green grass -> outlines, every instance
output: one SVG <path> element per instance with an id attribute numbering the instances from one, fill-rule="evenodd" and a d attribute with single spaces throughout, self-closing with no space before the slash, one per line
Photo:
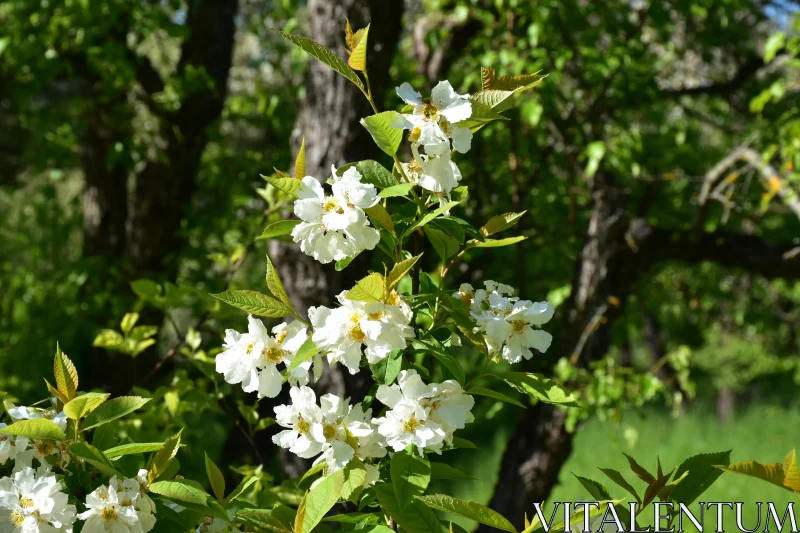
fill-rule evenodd
<path id="1" fill-rule="evenodd" d="M 800 443 L 800 410 L 764 405 L 756 405 L 742 410 L 733 420 L 724 424 L 718 423 L 714 414 L 697 408 L 677 418 L 660 411 L 630 412 L 623 422 L 591 420 L 582 427 L 576 436 L 574 450 L 561 472 L 559 483 L 548 501 L 584 501 L 593 500 L 571 473 L 599 481 L 607 487 L 614 498 L 632 498 L 608 479 L 597 467 L 618 469 L 641 495 L 645 484 L 632 474 L 623 453 L 631 455 L 648 470 L 655 471 L 658 457 L 665 471 L 675 468 L 685 459 L 696 454 L 731 450 L 731 462 L 742 462 L 754 459 L 763 463 L 782 462 L 785 455 Z M 477 479 L 469 482 L 438 484 L 430 488 L 487 504 L 497 480 L 497 471 L 507 436 L 506 431 L 498 431 L 483 442 L 479 442 L 481 449 L 465 451 L 458 456 L 440 458 L 467 472 Z M 744 502 L 744 526 L 753 528 L 757 519 L 755 502 L 774 502 L 781 514 L 790 500 L 800 504 L 800 500 L 787 491 L 756 479 L 725 473 L 701 496 L 700 501 Z M 705 531 L 714 531 L 717 525 L 713 509 L 705 515 Z M 735 513 L 725 510 L 725 530 L 735 531 Z M 643 525 L 652 524 L 652 508 L 647 508 L 640 517 Z M 470 531 L 476 525 L 449 514 L 446 519 L 452 519 Z M 697 505 L 690 509 L 697 515 Z M 764 507 L 760 530 L 763 530 Z M 534 513 L 532 503 L 529 516 Z M 546 506 L 548 517 L 551 506 Z"/>
<path id="2" fill-rule="evenodd" d="M 578 498 L 586 500 L 592 499 L 571 473 L 601 481 L 610 491 L 613 497 L 620 498 L 628 495 L 598 470 L 598 466 L 620 470 L 641 495 L 645 485 L 631 473 L 623 452 L 632 456 L 648 470 L 655 471 L 657 457 L 660 458 L 665 471 L 675 468 L 686 458 L 701 453 L 731 450 L 731 462 L 742 462 L 754 459 L 763 463 L 782 462 L 785 455 L 800 442 L 800 411 L 770 406 L 755 406 L 745 410 L 728 423 L 720 424 L 712 413 L 704 412 L 690 412 L 677 419 L 663 413 L 648 413 L 643 416 L 630 416 L 622 423 L 601 422 L 594 420 L 586 424 L 576 436 L 575 450 L 562 471 L 559 483 L 549 501 L 574 501 Z M 751 529 L 757 520 L 756 502 L 774 502 L 781 513 L 789 501 L 800 502 L 787 491 L 756 479 L 725 473 L 701 496 L 700 501 L 744 502 L 744 525 Z M 735 525 L 735 514 L 725 511 L 725 529 L 733 532 Z M 706 531 L 713 531 L 716 524 L 713 509 L 706 517 Z M 642 524 L 652 524 L 652 511 L 646 510 Z M 626 440 L 626 432 L 637 437 Z"/>

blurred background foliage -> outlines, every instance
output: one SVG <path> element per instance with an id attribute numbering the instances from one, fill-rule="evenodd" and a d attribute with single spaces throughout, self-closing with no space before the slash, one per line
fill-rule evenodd
<path id="1" fill-rule="evenodd" d="M 306 135 L 310 169 L 381 155 L 364 150 L 356 115 L 365 111 L 332 75 L 327 77 L 271 28 L 310 36 L 341 53 L 346 15 L 357 27 L 371 21 L 370 73 L 387 108 L 400 108 L 393 87 L 407 80 L 422 91 L 447 78 L 461 93 L 479 89 L 481 65 L 507 75 L 540 71 L 549 75 L 533 94 L 521 97 L 505 122 L 491 124 L 477 134 L 471 151 L 458 161 L 471 195 L 462 215 L 476 224 L 499 212 L 528 210 L 517 227 L 529 239 L 510 248 L 474 250 L 457 282 L 500 280 L 516 286 L 522 298 L 552 300 L 558 307 L 553 352 L 529 365 L 580 389 L 588 410 L 566 414 L 539 407 L 524 412 L 482 398 L 489 425 L 465 431 L 482 449 L 458 451 L 463 469 L 480 472 L 480 481 L 459 484 L 453 491 L 491 504 L 518 522 L 525 502 L 546 498 L 559 481 L 558 500 L 582 491 L 566 473 L 597 454 L 616 457 L 616 450 L 643 450 L 646 462 L 732 446 L 734 460 L 761 459 L 761 441 L 720 436 L 770 432 L 761 421 L 793 415 L 800 376 L 800 142 L 797 5 L 787 0 L 406 0 L 258 0 L 8 0 L 0 5 L 0 388 L 23 402 L 39 401 L 57 340 L 79 368 L 84 387 L 155 396 L 142 418 L 112 428 L 117 439 L 156 440 L 186 425 L 183 467 L 202 473 L 203 449 L 232 476 L 256 472 L 281 495 L 281 476 L 293 470 L 270 444 L 271 406 L 232 390 L 212 370 L 225 328 L 243 328 L 244 316 L 206 296 L 225 287 L 261 288 L 267 248 L 280 268 L 297 271 L 287 288 L 313 287 L 292 293 L 300 308 L 330 299 L 342 273 L 308 271 L 290 250 L 255 240 L 266 222 L 286 216 L 259 175 L 290 167 L 300 138 Z M 747 500 L 727 477 L 718 482 L 721 500 Z M 137 312 L 140 329 L 121 330 L 120 319 L 128 312 Z M 657 431 L 668 433 L 669 450 L 647 446 Z M 708 446 L 693 449 L 700 432 Z"/>

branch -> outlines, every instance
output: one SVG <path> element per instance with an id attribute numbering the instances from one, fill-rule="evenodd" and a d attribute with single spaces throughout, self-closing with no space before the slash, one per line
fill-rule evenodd
<path id="1" fill-rule="evenodd" d="M 668 89 L 659 91 L 660 96 L 668 98 L 678 98 L 684 96 L 695 96 L 699 95 L 722 96 L 729 94 L 739 89 L 759 71 L 765 64 L 762 58 L 757 56 L 752 56 L 747 62 L 740 66 L 732 78 L 726 81 L 691 87 L 675 89 Z"/>
<path id="2" fill-rule="evenodd" d="M 775 167 L 768 163 L 763 161 L 760 153 L 745 144 L 732 152 L 715 165 L 706 175 L 698 200 L 701 206 L 705 204 L 713 185 L 722 175 L 725 171 L 741 160 L 759 173 L 761 184 L 769 194 L 776 194 L 795 214 L 800 221 L 800 195 L 788 186 L 785 179 L 783 180 Z"/>
<path id="3" fill-rule="evenodd" d="M 652 255 L 650 264 L 671 260 L 690 262 L 710 261 L 726 267 L 740 268 L 769 279 L 782 278 L 790 280 L 800 280 L 800 241 L 770 243 L 755 235 L 744 235 L 721 231 L 698 235 L 692 232 L 661 229 L 653 229 L 649 241 Z"/>

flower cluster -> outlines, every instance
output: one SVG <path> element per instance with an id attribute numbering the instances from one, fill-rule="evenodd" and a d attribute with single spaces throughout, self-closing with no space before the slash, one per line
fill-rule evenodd
<path id="1" fill-rule="evenodd" d="M 411 444 L 417 447 L 421 454 L 425 449 L 439 453 L 444 444 L 452 444 L 453 433 L 474 420 L 471 410 L 474 405 L 474 399 L 463 391 L 460 385 L 453 380 L 425 385 L 415 369 L 400 372 L 397 384 L 380 386 L 376 395 L 377 399 L 390 408 L 384 417 L 374 419 L 373 423 L 377 425 L 378 431 L 395 451 L 401 451 Z"/>
<path id="2" fill-rule="evenodd" d="M 281 363 L 288 368 L 301 346 L 308 338 L 306 327 L 299 321 L 280 324 L 273 329 L 271 336 L 260 319 L 249 316 L 248 333 L 240 333 L 234 330 L 227 330 L 224 345 L 225 350 L 216 357 L 216 370 L 223 375 L 227 383 L 240 384 L 245 392 L 258 392 L 259 397 L 276 397 L 280 392 L 283 382 L 283 377 L 277 367 Z M 286 377 L 292 385 L 306 385 L 309 381 L 309 375 L 313 361 L 306 361 L 291 370 Z M 317 368 L 321 367 L 318 360 Z"/>
<path id="3" fill-rule="evenodd" d="M 442 204 L 450 199 L 450 191 L 457 186 L 462 176 L 457 166 L 451 159 L 451 148 L 461 153 L 466 153 L 471 147 L 472 132 L 469 128 L 456 125 L 472 116 L 472 105 L 467 94 L 457 94 L 448 81 L 441 81 L 433 89 L 430 98 L 424 98 L 406 82 L 396 89 L 397 93 L 405 102 L 413 107 L 413 113 L 396 115 L 392 125 L 397 128 L 410 130 L 409 137 L 414 158 L 410 163 L 404 165 L 404 171 L 419 186 L 436 194 Z M 424 148 L 424 154 L 420 154 L 420 147 Z"/>
<path id="4" fill-rule="evenodd" d="M 492 353 L 497 353 L 510 363 L 517 363 L 523 359 L 532 359 L 531 347 L 543 353 L 549 348 L 552 341 L 552 335 L 540 329 L 533 329 L 548 322 L 553 317 L 554 307 L 548 302 L 532 302 L 528 300 L 521 300 L 513 295 L 515 291 L 510 286 L 492 281 L 485 281 L 485 289 L 476 290 L 469 284 L 462 284 L 454 296 L 469 306 L 471 315 L 477 326 L 474 331 L 483 333 L 487 346 Z"/>
<path id="5" fill-rule="evenodd" d="M 0 479 L 0 531 L 7 533 L 52 533 L 56 532 L 71 533 L 73 524 L 76 520 L 76 507 L 68 503 L 68 496 L 53 474 L 37 475 L 31 467 L 25 467 L 11 476 Z"/>
<path id="6" fill-rule="evenodd" d="M 304 177 L 298 193 L 298 198 L 294 203 L 294 212 L 302 221 L 292 231 L 293 242 L 300 243 L 301 251 L 324 264 L 353 257 L 362 251 L 374 249 L 380 239 L 380 233 L 371 226 L 364 210 L 378 202 L 377 190 L 372 184 L 362 183 L 362 176 L 356 168 L 350 167 L 339 177 L 334 167 L 332 171 L 333 177 L 332 194 L 326 195 L 319 181 L 311 176 Z"/>
<path id="7" fill-rule="evenodd" d="M 289 391 L 292 403 L 275 407 L 276 419 L 279 425 L 287 429 L 273 436 L 273 442 L 295 454 L 303 458 L 319 457 L 315 463 L 324 461 L 329 472 L 340 470 L 355 458 L 363 460 L 383 457 L 387 452 L 371 420 L 371 409 L 363 410 L 361 404 L 351 406 L 347 400 L 333 394 L 322 395 L 318 406 L 314 391 L 307 387 L 294 387 Z M 367 483 L 374 483 L 378 478 L 377 466 L 365 464 L 368 474 Z"/>
<path id="8" fill-rule="evenodd" d="M 19 472 L 25 468 L 33 466 L 33 459 L 37 460 L 39 464 L 38 474 L 43 475 L 51 470 L 51 457 L 54 463 L 64 468 L 70 463 L 71 457 L 68 451 L 69 442 L 58 443 L 48 440 L 37 440 L 22 436 L 0 435 L 0 466 L 10 460 L 14 462 L 13 473 Z M 39 409 L 22 406 L 9 408 L 8 413 L 14 421 L 44 418 L 52 421 L 64 432 L 67 426 L 67 416 L 63 411 L 59 412 L 54 409 Z M 0 429 L 7 426 L 3 423 L 0 423 Z"/>
<path id="9" fill-rule="evenodd" d="M 148 495 L 147 470 L 140 470 L 136 478 L 125 479 L 120 482 L 116 477 L 112 477 L 107 485 L 102 485 L 95 490 L 86 497 L 86 511 L 78 515 L 79 520 L 86 520 L 81 533 L 146 533 L 154 528 L 156 522 L 155 513 L 155 504 Z"/>
<path id="10" fill-rule="evenodd" d="M 373 301 L 368 302 L 348 300 L 348 291 L 344 291 L 337 296 L 340 307 L 332 309 L 320 306 L 309 308 L 309 318 L 314 329 L 312 339 L 316 346 L 326 352 L 330 364 L 343 363 L 352 375 L 358 372 L 362 354 L 366 356 L 367 362 L 373 364 L 388 356 L 391 351 L 405 349 L 407 340 L 415 336 L 414 330 L 409 324 L 412 317 L 411 308 L 396 291 L 391 291 L 384 302 Z"/>

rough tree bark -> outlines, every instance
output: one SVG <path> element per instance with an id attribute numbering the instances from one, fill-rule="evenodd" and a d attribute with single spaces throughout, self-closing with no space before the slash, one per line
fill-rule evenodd
<path id="1" fill-rule="evenodd" d="M 194 191 L 200 159 L 208 140 L 208 130 L 219 118 L 225 100 L 235 34 L 235 19 L 239 0 L 205 0 L 190 3 L 186 15 L 187 36 L 182 45 L 176 76 L 180 78 L 192 70 L 204 70 L 210 80 L 207 85 L 184 95 L 178 111 L 169 113 L 153 105 L 153 112 L 158 116 L 164 149 L 157 160 L 149 162 L 141 171 L 133 176 L 133 184 L 129 189 L 130 165 L 115 161 L 115 143 L 130 146 L 132 110 L 128 101 L 130 88 L 115 90 L 100 86 L 100 79 L 87 68 L 83 69 L 96 104 L 83 139 L 82 163 L 85 177 L 84 202 L 84 255 L 126 260 L 125 278 L 149 277 L 156 272 L 171 278 L 177 267 L 168 260 L 180 246 L 178 232 L 184 208 Z M 157 354 L 146 352 L 134 360 L 127 358 L 119 361 L 120 366 L 129 366 L 111 374 L 89 373 L 87 383 L 94 387 L 105 388 L 118 395 L 129 390 L 136 377 L 154 365 Z M 164 82 L 148 60 L 128 49 L 128 58 L 136 72 L 136 80 L 151 104 L 153 94 L 163 90 Z M 154 313 L 146 322 L 158 323 L 163 317 Z M 111 36 L 124 43 L 125 30 Z M 76 58 L 80 65 L 86 59 Z"/>
<path id="2" fill-rule="evenodd" d="M 651 227 L 644 219 L 644 210 L 632 216 L 624 196 L 600 188 L 595 190 L 591 216 L 582 251 L 576 263 L 576 272 L 570 299 L 564 307 L 563 324 L 559 337 L 554 343 L 559 349 L 556 355 L 570 358 L 574 363 L 583 365 L 604 355 L 610 347 L 612 327 L 621 314 L 638 278 L 651 268 L 666 261 L 702 262 L 710 261 L 734 268 L 740 268 L 767 278 L 800 279 L 800 258 L 793 243 L 768 243 L 755 236 L 733 234 L 725 232 L 700 233 Z M 561 468 L 571 453 L 573 436 L 564 427 L 565 412 L 540 404 L 523 411 L 516 433 L 510 440 L 502 461 L 498 484 L 490 506 L 508 518 L 517 527 L 522 528 L 525 514 L 531 512 L 533 502 L 544 502 L 557 482 Z M 540 364 L 551 364 L 552 360 Z"/>
<path id="3" fill-rule="evenodd" d="M 311 59 L 306 76 L 306 95 L 296 123 L 295 145 L 299 147 L 299 139 L 305 136 L 306 158 L 306 173 L 324 182 L 330 175 L 331 166 L 360 160 L 377 158 L 381 155 L 366 131 L 359 123 L 360 118 L 373 113 L 365 98 L 353 84 L 320 62 Z M 310 37 L 346 59 L 343 45 L 345 20 L 349 19 L 353 28 L 360 28 L 370 23 L 367 60 L 369 76 L 375 101 L 380 106 L 384 99 L 389 83 L 389 68 L 395 53 L 401 30 L 403 2 L 387 2 L 383 0 L 310 0 L 309 5 Z M 364 263 L 357 260 L 342 272 L 337 272 L 333 264 L 323 265 L 299 251 L 298 246 L 271 241 L 270 253 L 289 296 L 296 308 L 304 315 L 310 305 L 333 305 L 335 295 L 352 285 L 364 272 Z M 362 376 L 351 376 L 340 367 L 325 373 L 322 381 L 315 386 L 319 391 L 358 396 L 370 383 Z M 297 461 L 289 453 L 281 463 L 286 475 L 300 475 L 307 465 Z"/>

